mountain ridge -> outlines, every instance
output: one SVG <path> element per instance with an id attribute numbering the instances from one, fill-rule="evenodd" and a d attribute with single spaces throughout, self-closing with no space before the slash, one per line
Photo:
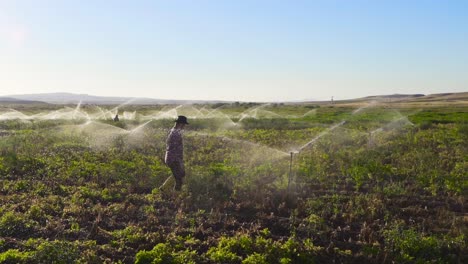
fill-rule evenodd
<path id="1" fill-rule="evenodd" d="M 63 92 L 55 93 L 23 94 L 0 96 L 0 103 L 37 103 L 60 104 L 76 104 L 80 103 L 85 104 L 106 104 L 110 105 L 119 104 L 145 105 L 158 104 L 183 104 L 206 103 L 210 104 L 221 103 L 231 103 L 236 101 L 210 100 L 187 100 L 165 99 L 159 99 L 143 97 L 129 97 L 107 96 L 98 96 L 86 94 L 79 94 Z M 430 94 L 426 95 L 422 94 L 401 94 L 379 95 L 375 95 L 358 98 L 342 100 L 335 100 L 336 103 L 343 102 L 341 103 L 353 102 L 376 101 L 405 102 L 419 102 L 442 101 L 455 101 L 459 100 L 468 101 L 468 92 L 459 92 L 457 93 L 446 93 Z M 293 101 L 279 101 L 275 103 L 325 103 L 329 100 L 295 100 Z"/>
<path id="2" fill-rule="evenodd" d="M 55 93 L 48 93 L 26 94 L 8 95 L 4 98 L 9 98 L 30 101 L 40 101 L 52 104 L 76 104 L 81 102 L 83 104 L 133 104 L 137 105 L 154 104 L 175 104 L 198 103 L 208 102 L 213 103 L 224 102 L 219 100 L 187 100 L 165 99 L 158 99 L 143 97 L 130 97 L 108 96 L 98 96 L 86 94 L 80 94 L 61 92 Z"/>

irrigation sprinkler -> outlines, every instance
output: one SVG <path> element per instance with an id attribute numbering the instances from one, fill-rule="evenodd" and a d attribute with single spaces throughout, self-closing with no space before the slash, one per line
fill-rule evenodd
<path id="1" fill-rule="evenodd" d="M 291 151 L 290 154 L 290 160 L 289 173 L 288 182 L 287 193 L 289 196 L 291 181 L 292 181 L 293 173 L 293 158 L 294 154 L 298 154 L 300 152 L 298 151 Z"/>
<path id="2" fill-rule="evenodd" d="M 334 130 L 339 127 L 347 123 L 347 120 L 342 120 L 342 121 L 330 127 L 325 131 L 321 133 L 308 142 L 302 146 L 297 150 L 289 151 L 290 157 L 289 176 L 288 181 L 288 185 L 287 192 L 289 196 L 291 181 L 292 181 L 293 173 L 292 169 L 293 165 L 293 158 L 294 154 L 298 154 L 308 147 L 314 144 L 322 137 L 326 135 Z M 363 108 L 358 109 L 359 110 Z"/>

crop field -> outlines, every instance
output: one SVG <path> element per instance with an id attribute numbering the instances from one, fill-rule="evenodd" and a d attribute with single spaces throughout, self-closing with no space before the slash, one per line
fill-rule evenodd
<path id="1" fill-rule="evenodd" d="M 209 105 L 102 106 L 92 105 L 0 105 L 0 263 L 321 263 L 468 263 L 468 105 L 411 105 L 383 103 L 338 104 L 282 104 L 221 103 Z M 176 193 L 170 170 L 163 162 L 167 135 L 177 115 L 186 115 L 190 123 L 183 132 L 186 175 L 182 191 Z M 111 120 L 118 113 L 121 121 Z"/>

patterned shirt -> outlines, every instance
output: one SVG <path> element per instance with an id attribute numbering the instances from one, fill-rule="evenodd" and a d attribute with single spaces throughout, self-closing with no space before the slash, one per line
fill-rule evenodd
<path id="1" fill-rule="evenodd" d="M 176 161 L 183 162 L 183 146 L 182 133 L 181 129 L 172 128 L 167 138 L 166 143 L 166 151 L 165 160 L 166 164 L 169 163 Z"/>

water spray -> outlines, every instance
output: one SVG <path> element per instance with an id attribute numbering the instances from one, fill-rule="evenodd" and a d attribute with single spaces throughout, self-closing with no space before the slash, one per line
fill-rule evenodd
<path id="1" fill-rule="evenodd" d="M 158 189 L 161 190 L 163 189 L 166 184 L 167 184 L 172 177 L 173 176 L 169 176 Z"/>
<path id="2" fill-rule="evenodd" d="M 131 134 L 140 130 L 147 125 L 153 121 L 155 120 L 152 120 L 154 119 L 150 120 L 144 123 L 129 131 L 130 135 Z"/>

